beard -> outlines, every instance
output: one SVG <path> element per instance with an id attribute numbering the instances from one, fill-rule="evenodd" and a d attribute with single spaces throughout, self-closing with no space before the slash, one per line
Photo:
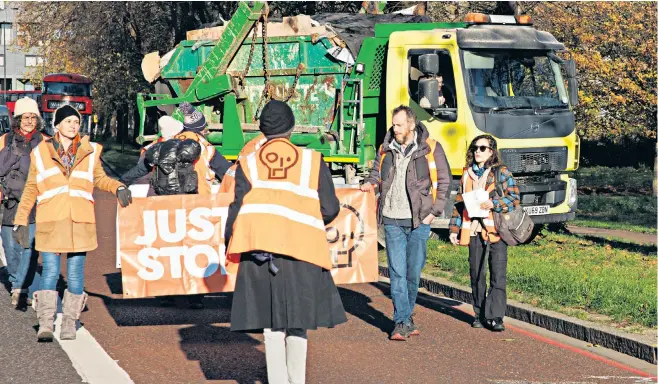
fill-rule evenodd
<path id="1" fill-rule="evenodd" d="M 396 135 L 395 138 L 396 142 L 401 145 L 406 144 L 412 136 L 412 132 L 411 132 L 404 135 Z"/>

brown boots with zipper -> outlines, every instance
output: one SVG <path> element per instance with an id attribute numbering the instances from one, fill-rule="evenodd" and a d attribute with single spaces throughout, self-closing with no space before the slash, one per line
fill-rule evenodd
<path id="1" fill-rule="evenodd" d="M 63 313 L 60 336 L 60 340 L 76 340 L 76 324 L 87 301 L 88 296 L 86 293 L 78 294 L 73 294 L 66 289 L 62 303 L 63 309 Z"/>
<path id="2" fill-rule="evenodd" d="M 57 308 L 57 304 L 58 292 L 51 290 L 41 290 L 34 293 L 37 314 L 39 321 L 39 330 L 37 336 L 39 342 L 47 341 L 49 342 L 53 340 L 54 320 Z M 60 334 L 60 340 L 74 340 L 76 337 L 76 323 L 86 303 L 88 297 L 86 293 L 78 294 L 80 295 L 72 294 L 66 289 L 62 303 L 63 313 Z"/>
<path id="3" fill-rule="evenodd" d="M 54 335 L 53 336 L 54 326 L 54 320 L 57 308 L 58 292 L 53 290 L 40 290 L 34 293 L 34 298 L 37 315 L 39 323 L 39 328 L 37 338 L 39 342 L 52 342 Z"/>

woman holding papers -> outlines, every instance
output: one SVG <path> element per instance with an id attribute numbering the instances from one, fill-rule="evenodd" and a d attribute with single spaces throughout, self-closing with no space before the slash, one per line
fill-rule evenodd
<path id="1" fill-rule="evenodd" d="M 450 240 L 453 245 L 469 246 L 469 257 L 471 284 L 475 317 L 472 328 L 483 328 L 483 323 L 493 331 L 504 331 L 503 319 L 506 307 L 506 286 L 507 246 L 497 234 L 493 219 L 493 212 L 508 212 L 519 208 L 519 191 L 510 171 L 500 161 L 496 141 L 491 135 L 480 135 L 472 141 L 466 156 L 466 163 L 456 199 L 450 224 Z M 499 196 L 495 191 L 496 184 L 495 175 L 499 167 L 499 182 L 502 186 L 503 196 Z M 486 267 L 488 262 L 490 270 L 490 285 L 488 295 L 486 288 Z"/>

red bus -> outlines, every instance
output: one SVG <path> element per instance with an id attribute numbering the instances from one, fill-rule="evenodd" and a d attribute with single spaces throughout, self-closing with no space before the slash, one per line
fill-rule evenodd
<path id="1" fill-rule="evenodd" d="M 69 104 L 78 110 L 82 117 L 81 126 L 81 133 L 90 134 L 92 122 L 92 80 L 85 76 L 76 74 L 57 73 L 59 74 L 49 74 L 43 78 L 43 83 L 41 101 L 40 105 L 44 122 L 46 133 L 50 135 L 54 134 L 52 122 L 54 111 L 62 105 Z"/>
<path id="2" fill-rule="evenodd" d="M 17 100 L 24 97 L 29 97 L 35 100 L 39 106 L 41 103 L 41 96 L 42 92 L 39 90 L 28 90 L 30 91 L 22 90 L 11 90 L 9 91 L 0 91 L 0 102 L 6 105 L 12 117 L 14 112 L 14 107 Z"/>

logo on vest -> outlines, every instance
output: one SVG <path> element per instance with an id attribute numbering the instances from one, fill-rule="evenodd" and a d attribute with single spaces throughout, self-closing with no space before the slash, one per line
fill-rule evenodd
<path id="1" fill-rule="evenodd" d="M 342 231 L 338 228 L 334 226 L 326 227 L 326 237 L 329 242 L 332 262 L 334 268 L 347 268 L 352 267 L 353 259 L 353 253 L 364 243 L 365 229 L 365 224 L 362 217 L 355 208 L 347 204 L 341 204 L 341 211 L 338 217 L 334 222 L 344 225 Z"/>
<path id="2" fill-rule="evenodd" d="M 287 179 L 287 171 L 291 168 L 298 162 L 298 153 L 295 147 L 287 141 L 275 141 L 267 144 L 262 148 L 259 156 L 261 162 L 269 169 L 268 179 Z"/>

